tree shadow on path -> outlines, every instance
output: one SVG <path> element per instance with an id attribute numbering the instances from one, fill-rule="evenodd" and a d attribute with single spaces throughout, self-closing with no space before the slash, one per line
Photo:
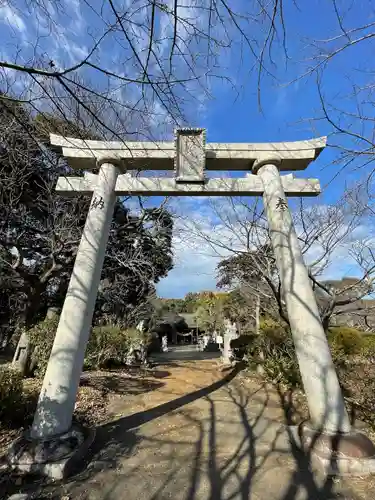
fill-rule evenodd
<path id="1" fill-rule="evenodd" d="M 341 493 L 333 478 L 320 478 L 312 471 L 310 454 L 302 452 L 288 426 L 270 417 L 269 408 L 275 408 L 275 398 L 265 385 L 254 391 L 241 388 L 235 379 L 242 366 L 238 366 L 220 381 L 151 409 L 128 416 L 100 427 L 85 470 L 74 478 L 76 483 L 81 482 L 86 483 L 84 490 L 90 493 L 90 484 L 95 477 L 95 485 L 101 485 L 101 498 L 110 500 L 116 498 L 158 500 L 173 498 L 184 500 L 225 500 L 258 498 L 261 490 L 263 498 L 272 498 L 280 500 L 355 499 L 353 492 Z M 180 425 L 175 432 L 158 429 L 142 434 L 142 426 L 152 423 L 155 419 L 172 418 L 172 414 L 179 418 Z M 199 401 L 208 409 L 203 415 L 197 414 L 190 405 Z M 68 490 L 77 493 L 76 498 L 96 498 L 92 493 L 82 497 L 83 489 L 73 487 Z M 290 414 L 290 401 L 280 400 L 281 407 L 285 415 Z M 276 487 L 274 482 L 283 477 L 283 483 Z M 113 472 L 105 479 L 109 468 Z M 227 433 L 231 446 L 227 447 Z M 234 433 L 231 439 L 231 428 Z"/>
<path id="2" fill-rule="evenodd" d="M 65 493 L 74 499 L 103 500 L 162 500 L 168 498 L 179 500 L 244 500 L 262 498 L 278 500 L 318 500 L 341 499 L 361 500 L 351 492 L 341 493 L 332 478 L 319 478 L 311 469 L 310 456 L 302 452 L 282 418 L 282 413 L 290 415 L 290 401 L 280 399 L 279 414 L 275 419 L 275 400 L 277 393 L 268 390 L 264 383 L 254 391 L 241 383 L 241 376 L 237 376 L 242 367 L 238 366 L 219 381 L 151 409 L 127 416 L 99 427 L 96 438 L 89 455 L 76 475 L 69 480 L 56 486 L 46 486 L 39 498 L 60 499 Z M 174 427 L 170 428 L 161 425 L 174 422 Z"/>

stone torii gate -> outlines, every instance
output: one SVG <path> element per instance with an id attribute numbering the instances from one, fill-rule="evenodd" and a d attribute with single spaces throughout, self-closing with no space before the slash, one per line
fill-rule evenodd
<path id="1" fill-rule="evenodd" d="M 33 442 L 49 443 L 59 441 L 72 435 L 72 417 L 86 350 L 116 197 L 121 195 L 174 196 L 263 196 L 273 248 L 279 272 L 310 415 L 310 422 L 303 432 L 307 441 L 319 431 L 325 436 L 349 435 L 351 427 L 315 298 L 301 252 L 286 197 L 316 196 L 321 192 L 318 179 L 298 179 L 291 174 L 279 175 L 284 171 L 303 171 L 324 149 L 326 142 L 325 138 L 285 143 L 244 144 L 238 143 L 205 143 L 205 129 L 178 129 L 174 142 L 115 142 L 82 140 L 51 135 L 51 144 L 62 152 L 72 168 L 88 171 L 83 177 L 62 177 L 58 179 L 56 191 L 66 196 L 91 195 L 92 199 L 61 315 L 29 438 Z M 250 171 L 243 178 L 206 178 L 205 171 Z M 132 176 L 129 171 L 174 170 L 175 178 Z M 58 472 L 47 472 L 56 477 L 64 475 L 64 459 Z M 323 438 L 322 450 L 328 446 Z M 92 169 L 99 169 L 97 174 L 91 173 Z"/>

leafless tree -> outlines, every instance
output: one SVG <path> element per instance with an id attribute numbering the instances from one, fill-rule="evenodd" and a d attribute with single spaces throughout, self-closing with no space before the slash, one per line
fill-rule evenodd
<path id="1" fill-rule="evenodd" d="M 358 314 L 365 308 L 370 316 L 373 308 L 372 302 L 362 300 L 374 296 L 375 265 L 372 249 L 372 238 L 365 239 L 363 233 L 366 229 L 366 207 L 354 210 L 351 200 L 358 187 L 348 190 L 339 202 L 332 206 L 312 205 L 308 206 L 302 201 L 296 204 L 293 214 L 300 244 L 313 286 L 317 294 L 324 326 L 327 330 L 333 316 L 337 317 L 347 312 L 349 305 L 352 316 Z M 236 198 L 225 199 L 210 202 L 214 215 L 211 221 L 195 218 L 192 222 L 182 218 L 183 224 L 182 232 L 186 231 L 186 241 L 194 235 L 206 252 L 217 258 L 219 265 L 219 286 L 239 288 L 252 304 L 255 313 L 256 299 L 260 297 L 262 309 L 272 316 L 278 316 L 288 323 L 288 317 L 283 299 L 281 285 L 274 258 L 264 213 L 259 201 Z M 328 281 L 332 267 L 341 256 L 345 256 L 346 268 L 351 264 L 355 277 L 345 287 Z"/>
<path id="2" fill-rule="evenodd" d="M 360 170 L 362 180 L 373 197 L 374 152 L 375 147 L 374 124 L 374 85 L 373 78 L 374 70 L 373 55 L 375 44 L 375 25 L 373 4 L 372 0 L 363 0 L 360 9 L 355 2 L 342 2 L 334 0 L 321 5 L 318 11 L 320 16 L 324 17 L 326 22 L 320 31 L 321 37 L 317 37 L 314 29 L 310 29 L 306 22 L 306 13 L 311 12 L 312 4 L 296 5 L 293 11 L 296 22 L 301 19 L 301 26 L 306 27 L 304 32 L 292 31 L 286 23 L 286 32 L 294 47 L 294 58 L 289 53 L 288 68 L 285 76 L 280 76 L 279 83 L 286 86 L 299 85 L 308 82 L 317 88 L 317 99 L 314 114 L 302 117 L 318 135 L 323 128 L 324 135 L 328 135 L 328 145 L 336 152 L 331 164 L 332 176 L 343 178 Z M 319 24 L 319 20 L 312 18 L 310 25 Z"/>
<path id="3" fill-rule="evenodd" d="M 15 360 L 25 372 L 30 353 L 27 330 L 36 322 L 44 317 L 49 306 L 60 306 L 65 295 L 90 200 L 83 197 L 65 199 L 55 194 L 54 187 L 58 176 L 70 173 L 67 163 L 48 147 L 48 133 L 60 125 L 69 133 L 76 130 L 84 137 L 92 137 L 94 132 L 80 127 L 80 122 L 61 121 L 59 117 L 44 114 L 35 116 L 29 114 L 23 105 L 9 101 L 0 101 L 0 183 L 2 187 L 0 194 L 0 268 L 1 296 L 0 323 L 2 327 L 2 345 L 7 342 L 17 327 L 22 332 L 15 355 Z M 105 308 L 100 313 L 109 312 L 116 316 L 116 311 L 134 316 L 133 309 L 154 284 L 171 266 L 170 246 L 172 223 L 163 205 L 157 209 L 144 208 L 140 199 L 140 214 L 136 216 L 125 207 L 125 198 L 117 202 L 110 239 L 110 246 L 104 265 L 104 277 L 111 283 L 111 291 L 99 294 L 98 309 Z"/>
<path id="4" fill-rule="evenodd" d="M 285 61 L 293 70 L 292 82 L 311 77 L 317 82 L 321 104 L 319 113 L 309 118 L 313 128 L 321 122 L 328 123 L 333 133 L 330 137 L 331 147 L 340 148 L 342 154 L 335 159 L 340 168 L 372 165 L 374 151 L 372 59 L 374 36 L 373 6 L 371 0 L 364 0 L 359 10 L 353 2 L 327 2 L 322 13 L 317 12 L 316 25 L 320 14 L 327 17 L 329 36 L 315 39 L 308 29 L 300 34 L 291 23 L 292 18 L 306 20 L 312 5 L 280 0 L 250 0 L 238 6 L 226 0 L 194 0 L 178 1 L 138 0 L 129 3 L 117 0 L 59 2 L 29 1 L 23 11 L 17 0 L 7 0 L 3 16 L 5 50 L 0 58 L 0 86 L 6 99 L 14 99 L 27 103 L 35 112 L 52 113 L 68 120 L 72 107 L 65 104 L 73 98 L 80 115 L 95 123 L 101 137 L 112 138 L 146 137 L 152 139 L 169 131 L 174 126 L 196 121 L 202 106 L 212 97 L 211 88 L 217 79 L 225 79 L 240 92 L 243 84 L 233 80 L 233 62 L 249 65 L 249 72 L 254 72 L 259 101 L 263 81 L 285 84 L 281 75 Z M 337 76 L 348 91 L 332 94 L 325 83 L 337 69 L 337 63 L 342 65 Z M 287 50 L 288 42 L 294 47 L 293 53 Z"/>
<path id="5" fill-rule="evenodd" d="M 67 282 L 74 259 L 84 221 L 84 215 L 88 200 L 64 200 L 53 194 L 53 187 L 59 173 L 66 172 L 66 166 L 60 164 L 59 158 L 43 145 L 43 136 L 42 123 L 33 121 L 21 105 L 2 101 L 0 105 L 0 183 L 2 187 L 0 195 L 0 278 L 2 283 L 9 284 L 8 296 L 11 301 L 7 305 L 9 324 L 5 320 L 6 341 L 12 333 L 12 325 L 28 329 L 41 315 L 45 314 L 52 291 L 58 292 L 63 282 Z M 28 351 L 27 335 L 23 335 L 24 353 Z M 26 360 L 27 356 L 21 356 L 22 360 Z M 12 317 L 17 317 L 17 321 L 13 321 Z"/>
<path id="6" fill-rule="evenodd" d="M 223 79 L 232 84 L 232 71 L 226 62 L 238 53 L 238 64 L 242 64 L 244 54 L 249 53 L 252 63 L 248 71 L 257 71 L 258 93 L 260 93 L 262 75 L 272 76 L 268 62 L 273 62 L 272 49 L 275 43 L 285 44 L 283 5 L 281 0 L 269 2 L 252 1 L 240 8 L 225 0 L 189 0 L 183 2 L 151 0 L 138 0 L 131 2 L 116 0 L 69 2 L 63 5 L 59 0 L 47 3 L 41 0 L 27 2 L 25 12 L 17 0 L 7 0 L 3 16 L 6 49 L 0 62 L 0 86 L 7 98 L 26 103 L 39 113 L 48 111 L 69 118 L 70 109 L 66 105 L 66 99 L 74 99 L 81 113 L 95 121 L 102 137 L 123 139 L 132 135 L 152 137 L 152 132 L 160 133 L 161 126 L 166 123 L 168 129 L 195 117 L 188 110 L 199 109 L 210 96 L 210 88 L 216 79 Z M 82 96 L 82 92 L 91 95 L 89 104 Z M 150 133 L 151 123 L 157 124 Z M 91 108 L 96 101 L 96 109 Z"/>

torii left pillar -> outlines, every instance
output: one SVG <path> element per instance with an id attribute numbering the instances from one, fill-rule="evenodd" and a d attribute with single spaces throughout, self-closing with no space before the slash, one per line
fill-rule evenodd
<path id="1" fill-rule="evenodd" d="M 81 239 L 53 345 L 51 354 L 40 395 L 31 431 L 31 439 L 45 439 L 68 432 L 71 426 L 76 397 L 84 360 L 85 351 L 90 332 L 95 305 L 106 249 L 116 198 L 115 189 L 117 177 L 119 172 L 118 166 L 111 160 L 101 162 L 97 181 Z"/>

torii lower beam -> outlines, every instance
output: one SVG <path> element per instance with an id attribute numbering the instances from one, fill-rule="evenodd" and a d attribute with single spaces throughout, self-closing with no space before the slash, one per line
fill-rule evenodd
<path id="1" fill-rule="evenodd" d="M 132 177 L 128 174 L 118 175 L 115 190 L 115 195 L 120 196 L 132 195 L 149 196 L 262 196 L 264 192 L 263 181 L 256 175 L 248 175 L 244 178 L 209 179 L 204 183 L 179 183 L 173 178 Z M 98 175 L 86 173 L 84 177 L 59 177 L 56 187 L 56 191 L 65 196 L 92 194 L 97 186 Z M 290 175 L 280 176 L 285 195 L 289 197 L 316 196 L 321 192 L 319 179 L 297 179 Z"/>

